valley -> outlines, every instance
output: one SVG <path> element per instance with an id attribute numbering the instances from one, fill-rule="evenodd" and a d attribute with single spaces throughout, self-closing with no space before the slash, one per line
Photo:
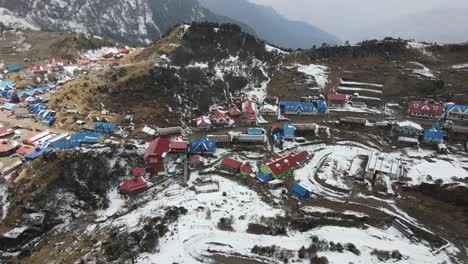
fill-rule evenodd
<path id="1" fill-rule="evenodd" d="M 465 263 L 468 258 L 468 225 L 467 82 L 468 44 L 431 45 L 390 38 L 347 46 L 331 46 L 296 51 L 277 48 L 231 24 L 195 22 L 175 26 L 159 40 L 147 46 L 133 45 L 81 34 L 19 31 L 4 33 L 0 40 L 3 74 L 0 82 L 2 105 L 0 116 L 2 144 L 0 163 L 0 259 L 2 263 L 366 263 Z"/>

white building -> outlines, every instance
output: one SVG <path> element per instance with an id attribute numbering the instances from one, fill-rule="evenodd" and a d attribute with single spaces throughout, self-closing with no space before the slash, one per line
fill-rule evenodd
<path id="1" fill-rule="evenodd" d="M 424 130 L 422 126 L 418 124 L 411 121 L 404 121 L 398 123 L 397 132 L 398 130 L 399 135 L 409 137 L 418 137 L 423 131 Z"/>
<path id="2" fill-rule="evenodd" d="M 386 154 L 378 152 L 374 152 L 369 155 L 368 163 L 365 170 L 366 174 L 366 178 L 370 180 L 375 180 L 376 174 L 382 174 L 388 176 L 393 180 L 396 180 L 405 175 L 405 168 L 399 159 L 394 158 Z"/>

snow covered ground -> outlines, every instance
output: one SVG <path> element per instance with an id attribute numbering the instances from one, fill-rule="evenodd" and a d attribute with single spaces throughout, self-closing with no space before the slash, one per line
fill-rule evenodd
<path id="1" fill-rule="evenodd" d="M 93 50 L 89 50 L 81 54 L 82 57 L 85 58 L 93 58 L 97 59 L 101 58 L 106 54 L 110 53 L 111 52 L 115 54 L 116 53 L 118 53 L 118 49 L 113 47 L 101 47 L 103 48 Z"/>
<path id="2" fill-rule="evenodd" d="M 412 178 L 412 184 L 418 184 L 425 181 L 432 182 L 432 181 L 441 180 L 446 183 L 455 181 L 458 179 L 468 178 L 468 171 L 461 166 L 466 165 L 461 161 L 457 161 L 449 162 L 444 160 L 434 159 L 429 160 L 421 160 L 415 161 L 408 172 L 408 177 Z"/>
<path id="3" fill-rule="evenodd" d="M 449 68 L 454 69 L 467 69 L 468 67 L 468 63 L 463 63 L 465 64 L 459 64 L 453 65 Z"/>
<path id="4" fill-rule="evenodd" d="M 345 104 L 344 107 L 340 108 L 330 108 L 329 111 L 332 112 L 349 112 L 362 113 L 381 114 L 381 111 L 377 109 L 373 108 L 363 108 L 353 107 L 353 106 L 349 104 Z"/>
<path id="5" fill-rule="evenodd" d="M 289 53 L 282 50 L 278 48 L 271 46 L 267 44 L 265 44 L 265 49 L 269 52 L 276 52 L 280 54 L 289 54 Z"/>
<path id="6" fill-rule="evenodd" d="M 422 64 L 418 62 L 409 62 L 412 64 L 420 68 L 418 69 L 414 69 L 413 72 L 414 73 L 418 75 L 430 78 L 436 78 L 432 71 L 429 68 Z"/>
<path id="7" fill-rule="evenodd" d="M 321 90 L 324 90 L 326 85 L 328 82 L 328 67 L 327 67 L 323 65 L 318 65 L 314 64 L 304 65 L 298 64 L 297 66 L 297 70 L 309 76 L 315 77 L 314 78 L 318 86 Z"/>
<path id="8" fill-rule="evenodd" d="M 414 42 L 408 42 L 407 44 L 407 48 L 410 49 L 414 49 L 429 57 L 434 57 L 434 56 L 431 52 L 427 50 L 427 46 L 428 47 L 430 46 L 422 43 Z"/>

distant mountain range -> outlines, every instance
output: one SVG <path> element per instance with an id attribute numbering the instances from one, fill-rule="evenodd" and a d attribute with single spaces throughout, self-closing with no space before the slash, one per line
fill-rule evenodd
<path id="1" fill-rule="evenodd" d="M 195 21 L 208 21 L 222 23 L 239 23 L 245 32 L 254 33 L 250 27 L 240 22 L 226 17 L 220 16 L 201 6 L 197 0 L 83 0 L 79 1 L 73 0 L 14 0 L 0 0 L 0 24 L 7 28 L 27 28 L 46 31 L 74 31 L 109 37 L 130 44 L 147 44 L 155 40 L 160 39 L 162 35 L 178 23 L 189 23 Z"/>
<path id="2" fill-rule="evenodd" d="M 280 15 L 271 8 L 253 4 L 245 0 L 202 0 L 202 4 L 197 0 L 51 0 L 0 0 L 0 29 L 17 28 L 28 28 L 33 30 L 79 32 L 108 37 L 126 43 L 135 45 L 148 44 L 161 38 L 162 35 L 178 23 L 188 23 L 196 21 L 206 21 L 222 23 L 232 23 L 240 25 L 245 32 L 255 35 L 271 43 L 282 47 L 293 48 L 307 48 L 324 43 L 340 43 L 337 38 L 310 25 L 302 22 L 291 21 Z"/>
<path id="3" fill-rule="evenodd" d="M 201 5 L 216 13 L 229 17 L 247 24 L 253 28 L 259 37 L 275 45 L 287 48 L 312 48 L 314 45 L 319 46 L 324 43 L 333 44 L 338 44 L 342 42 L 336 37 L 312 25 L 302 22 L 290 20 L 276 12 L 273 8 L 252 3 L 246 0 L 200 0 Z"/>
<path id="4" fill-rule="evenodd" d="M 445 9 L 435 9 L 430 11 L 410 14 L 403 16 L 399 18 L 384 22 L 365 30 L 365 34 L 362 34 L 364 39 L 375 38 L 382 38 L 387 36 L 396 37 L 400 37 L 406 39 L 414 39 L 418 41 L 422 41 L 444 43 L 459 43 L 468 41 L 468 9 L 458 8 L 447 8 Z"/>

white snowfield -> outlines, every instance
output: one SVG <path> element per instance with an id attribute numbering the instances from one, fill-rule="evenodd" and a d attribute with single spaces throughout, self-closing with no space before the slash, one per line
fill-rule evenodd
<path id="1" fill-rule="evenodd" d="M 468 67 L 468 63 L 466 63 L 462 64 L 453 65 L 449 68 L 454 69 L 467 69 Z"/>
<path id="2" fill-rule="evenodd" d="M 90 58 L 101 59 L 104 55 L 109 53 L 111 52 L 115 54 L 118 53 L 118 49 L 113 47 L 101 47 L 103 48 L 93 50 L 89 50 L 81 54 L 82 57 L 85 58 Z"/>
<path id="3" fill-rule="evenodd" d="M 424 55 L 433 58 L 434 56 L 431 52 L 427 50 L 428 49 L 426 48 L 430 46 L 422 43 L 414 42 L 408 42 L 407 44 L 407 48 L 410 49 L 414 49 L 420 52 Z"/>
<path id="4" fill-rule="evenodd" d="M 12 26 L 10 27 L 24 29 L 28 28 L 32 30 L 40 30 L 40 28 L 27 18 L 19 18 L 18 15 L 4 8 L 0 7 L 0 21 L 6 25 L 7 26 Z"/>
<path id="5" fill-rule="evenodd" d="M 170 179 L 167 185 L 157 185 L 136 199 L 123 200 L 113 190 L 108 194 L 111 204 L 109 208 L 98 213 L 105 221 L 89 227 L 87 232 L 95 232 L 95 228 L 106 228 L 110 225 L 123 228 L 130 232 L 143 228 L 145 218 L 163 215 L 166 208 L 174 206 L 187 208 L 187 213 L 168 226 L 169 230 L 159 241 L 159 245 L 154 253 L 144 253 L 138 257 L 138 263 L 211 263 L 214 253 L 227 256 L 241 255 L 247 258 L 259 259 L 258 255 L 251 253 L 253 246 L 270 246 L 275 245 L 292 251 L 295 255 L 289 259 L 290 263 L 309 263 L 298 258 L 297 251 L 303 246 L 308 247 L 312 242 L 312 236 L 316 236 L 321 240 L 342 244 L 353 243 L 360 252 L 359 256 L 346 250 L 342 253 L 321 250 L 317 255 L 327 257 L 330 263 L 385 263 L 372 254 L 373 250 L 398 251 L 404 256 L 400 263 L 439 263 L 443 261 L 452 263 L 448 256 L 456 250 L 452 245 L 435 256 L 430 246 L 424 241 L 413 242 L 393 227 L 380 229 L 369 226 L 363 229 L 334 226 L 322 226 L 303 233 L 287 229 L 288 236 L 253 235 L 247 232 L 249 223 L 265 224 L 265 218 L 273 218 L 286 215 L 286 211 L 281 205 L 281 197 L 272 192 L 276 201 L 280 201 L 278 206 L 273 206 L 263 201 L 261 196 L 256 191 L 224 177 L 218 176 L 213 170 L 212 179 L 219 182 L 219 192 L 198 194 L 191 190 L 192 182 L 199 176 L 196 172 L 192 174 L 189 188 L 184 188 Z M 305 166 L 294 173 L 294 179 L 313 193 L 313 199 L 326 199 L 340 203 L 350 198 L 350 194 L 346 194 L 329 189 L 316 182 L 313 176 L 317 173 L 320 178 L 329 184 L 339 187 L 347 187 L 343 174 L 348 171 L 348 177 L 354 177 L 360 173 L 362 160 L 356 156 L 372 153 L 375 149 L 356 142 L 342 141 L 333 146 L 321 144 L 298 148 L 304 149 L 314 156 Z M 436 175 L 450 170 L 459 176 L 466 176 L 466 172 L 461 169 L 462 161 L 455 156 L 443 156 L 459 162 L 436 161 L 442 166 L 439 170 L 427 167 L 426 161 L 410 151 L 406 154 L 395 152 L 388 155 L 404 159 L 421 172 Z M 357 194 L 357 198 L 379 202 L 379 206 L 360 204 L 403 219 L 419 227 L 418 221 L 397 207 L 393 199 L 385 199 Z M 337 212 L 330 208 L 308 205 L 300 209 L 306 213 L 323 214 Z M 232 231 L 223 231 L 218 228 L 220 218 L 232 219 Z M 365 217 L 364 213 L 347 210 L 339 213 L 352 216 Z M 235 155 L 235 159 L 248 160 L 247 156 L 256 157 L 254 152 L 246 155 Z M 273 258 L 261 257 L 265 263 L 283 263 Z M 434 155 L 433 151 L 423 151 L 422 158 Z M 135 210 L 127 211 L 136 202 L 141 206 Z M 415 178 L 413 184 L 425 179 Z M 116 214 L 121 215 L 116 218 L 110 218 Z"/>
<path id="6" fill-rule="evenodd" d="M 414 69 L 413 72 L 414 73 L 418 75 L 423 76 L 429 78 L 436 78 L 432 71 L 429 68 L 422 64 L 418 62 L 409 62 L 412 64 L 420 68 L 418 69 Z"/>
<path id="7" fill-rule="evenodd" d="M 297 67 L 297 71 L 301 72 L 309 76 L 313 76 L 318 86 L 321 90 L 325 89 L 326 86 L 328 82 L 328 73 L 329 68 L 323 65 L 319 65 L 313 64 L 305 65 L 297 64 L 296 67 Z"/>
<path id="8" fill-rule="evenodd" d="M 278 48 L 271 46 L 267 44 L 265 44 L 265 49 L 269 52 L 276 52 L 280 54 L 289 54 L 289 53 L 282 50 Z"/>

